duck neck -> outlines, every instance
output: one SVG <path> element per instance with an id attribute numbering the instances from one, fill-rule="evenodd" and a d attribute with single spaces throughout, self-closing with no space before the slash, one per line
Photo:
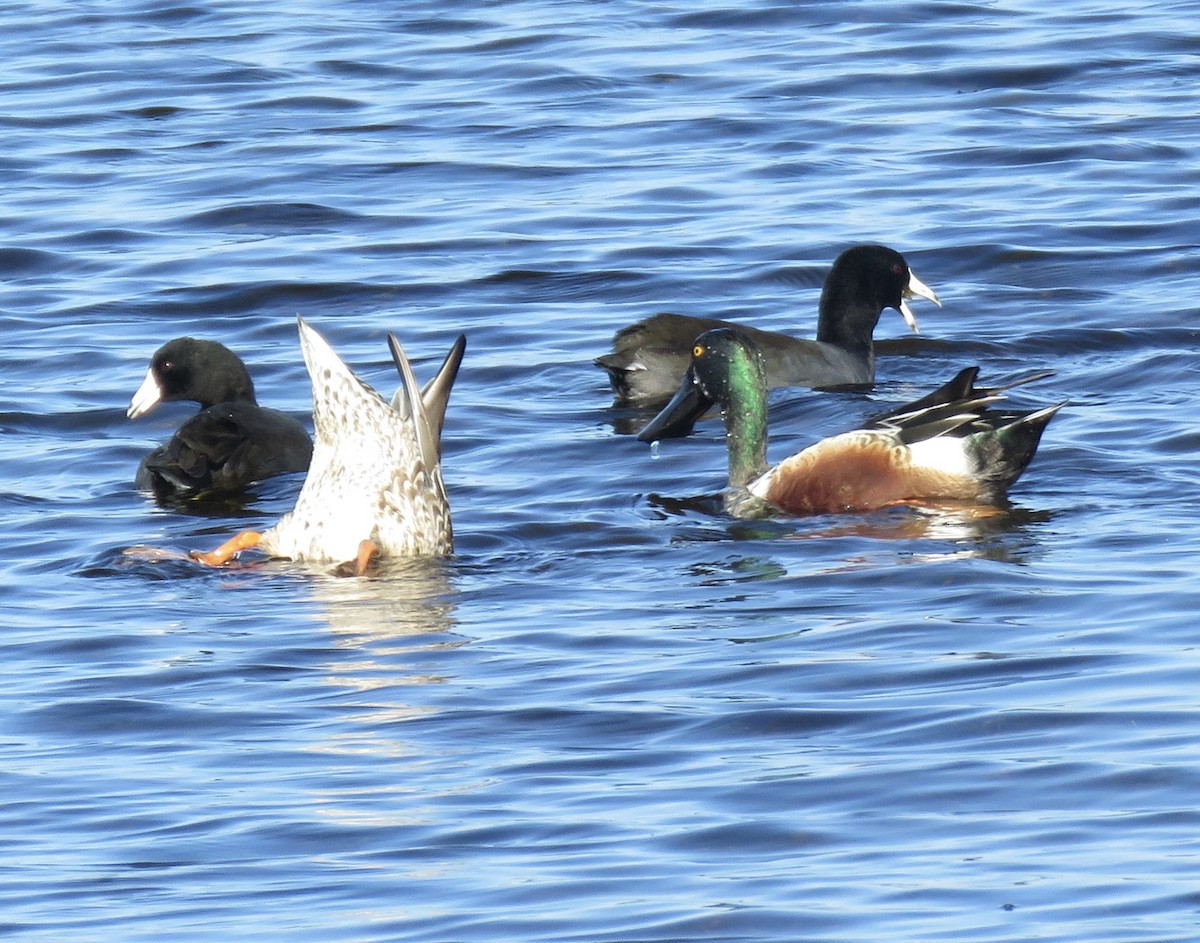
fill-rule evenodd
<path id="1" fill-rule="evenodd" d="M 728 474 L 730 487 L 742 489 L 766 471 L 767 423 L 767 395 L 760 368 L 756 377 L 754 370 L 758 365 L 739 360 L 732 364 L 729 395 L 725 404 L 725 425 L 729 465 Z"/>
<path id="2" fill-rule="evenodd" d="M 247 402 L 251 404 L 257 404 L 256 396 L 253 382 L 245 366 L 239 362 L 234 370 L 232 366 L 226 381 L 226 386 L 218 391 L 213 391 L 210 397 L 217 402 Z"/>
<path id="3" fill-rule="evenodd" d="M 820 300 L 816 339 L 859 355 L 870 356 L 873 350 L 872 336 L 883 309 L 876 303 L 867 298 L 852 284 L 840 283 L 832 284 L 827 280 Z"/>
<path id="4" fill-rule="evenodd" d="M 203 409 L 221 403 L 238 402 L 257 403 L 253 382 L 244 364 L 236 358 L 234 360 L 208 361 L 201 361 L 195 371 L 196 379 L 192 397 Z"/>

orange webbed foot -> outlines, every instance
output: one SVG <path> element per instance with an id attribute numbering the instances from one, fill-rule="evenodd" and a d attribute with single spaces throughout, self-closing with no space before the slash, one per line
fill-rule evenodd
<path id="1" fill-rule="evenodd" d="M 205 565 L 215 567 L 224 565 L 239 552 L 257 546 L 262 539 L 262 533 L 255 531 L 248 530 L 239 533 L 219 547 L 209 552 L 191 551 L 189 555 L 193 559 Z"/>

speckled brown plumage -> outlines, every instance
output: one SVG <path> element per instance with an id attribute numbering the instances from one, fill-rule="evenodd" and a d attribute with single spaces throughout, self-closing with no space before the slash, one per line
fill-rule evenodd
<path id="1" fill-rule="evenodd" d="M 449 504 L 440 468 L 440 423 L 453 380 L 438 387 L 438 402 L 424 403 L 402 349 L 393 337 L 393 350 L 402 379 L 401 389 L 391 404 L 353 374 L 322 337 L 303 320 L 299 321 L 302 349 L 312 382 L 315 441 L 312 463 L 294 509 L 263 535 L 261 548 L 271 554 L 299 560 L 344 561 L 354 558 L 362 541 L 372 541 L 381 555 L 445 555 L 453 550 L 453 538 Z M 460 338 L 439 373 L 456 373 L 466 341 Z"/>
<path id="2" fill-rule="evenodd" d="M 256 547 L 271 555 L 295 560 L 348 564 L 351 572 L 361 573 L 373 556 L 447 555 L 454 549 L 450 509 L 440 467 L 440 437 L 446 406 L 465 347 L 465 337 L 459 336 L 433 380 L 419 390 L 403 348 L 393 334 L 388 339 L 402 382 L 390 404 L 353 374 L 317 331 L 298 318 L 302 349 L 312 383 L 316 437 L 311 466 L 293 510 L 266 532 L 243 531 L 212 552 L 192 554 L 194 558 L 209 565 L 221 565 L 241 551 Z"/>

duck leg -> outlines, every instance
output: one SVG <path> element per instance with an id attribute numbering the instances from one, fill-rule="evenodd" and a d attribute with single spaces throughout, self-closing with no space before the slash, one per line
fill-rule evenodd
<path id="1" fill-rule="evenodd" d="M 377 544 L 368 538 L 360 542 L 357 554 L 355 558 L 339 564 L 334 568 L 333 573 L 340 577 L 363 576 L 371 562 L 379 553 Z"/>
<path id="2" fill-rule="evenodd" d="M 378 553 L 378 546 L 371 540 L 367 539 L 360 542 L 356 563 L 356 571 L 357 575 L 363 575 L 371 561 Z"/>
<path id="3" fill-rule="evenodd" d="M 223 565 L 238 553 L 244 550 L 252 548 L 259 544 L 263 535 L 256 531 L 248 530 L 239 533 L 219 547 L 209 552 L 191 551 L 189 557 L 205 565 L 214 567 Z"/>

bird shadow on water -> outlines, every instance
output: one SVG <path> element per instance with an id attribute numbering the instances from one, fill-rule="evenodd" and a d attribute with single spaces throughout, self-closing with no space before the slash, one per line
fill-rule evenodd
<path id="1" fill-rule="evenodd" d="M 285 577 L 307 579 L 315 586 L 327 585 L 320 593 L 322 598 L 330 600 L 346 597 L 347 602 L 362 605 L 365 599 L 380 597 L 379 587 L 401 587 L 386 594 L 393 600 L 406 600 L 448 593 L 450 589 L 445 573 L 446 561 L 435 557 L 373 559 L 365 574 L 353 574 L 346 566 L 329 563 L 306 563 L 268 557 L 255 550 L 248 551 L 223 566 L 211 566 L 194 559 L 189 552 L 177 547 L 134 545 L 108 548 L 96 554 L 77 570 L 77 575 L 87 578 L 129 576 L 151 580 L 210 578 L 268 579 Z M 360 584 L 375 587 L 367 597 L 358 590 L 331 588 L 342 585 Z M 203 544 L 206 538 L 198 536 L 187 540 L 187 544 Z"/>
<path id="2" fill-rule="evenodd" d="M 292 507 L 305 477 L 305 473 L 293 473 L 259 481 L 238 490 L 222 491 L 205 491 L 182 494 L 175 492 L 148 490 L 141 492 L 163 511 L 199 518 L 226 519 L 256 518 L 272 514 L 275 507 L 282 513 Z"/>
<path id="3" fill-rule="evenodd" d="M 150 581 L 177 581 L 211 577 L 215 574 L 234 572 L 242 573 L 265 566 L 265 561 L 257 560 L 221 570 L 206 567 L 193 560 L 183 550 L 145 545 L 110 547 L 97 553 L 78 568 L 76 575 L 86 578 L 130 577 Z"/>

